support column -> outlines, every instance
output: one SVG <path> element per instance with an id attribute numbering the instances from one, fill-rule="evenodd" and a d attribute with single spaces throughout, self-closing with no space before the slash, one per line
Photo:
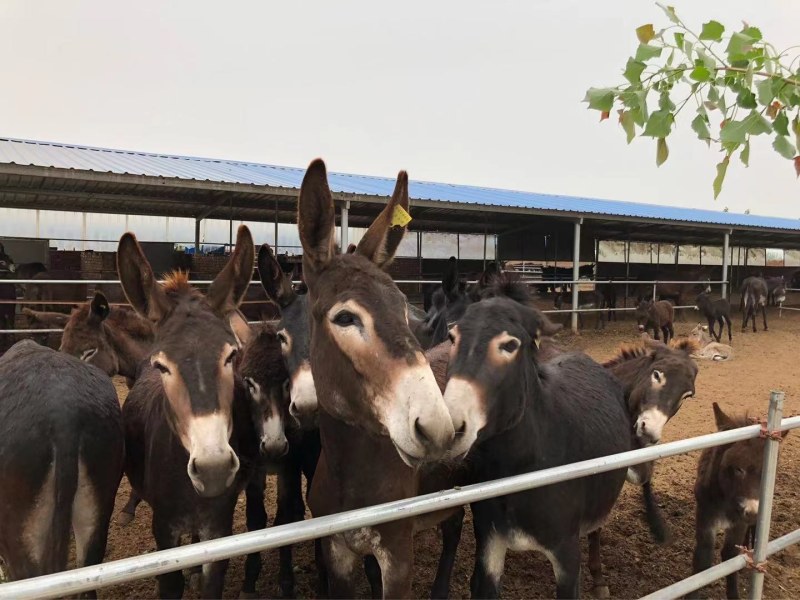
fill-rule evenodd
<path id="1" fill-rule="evenodd" d="M 273 248 L 275 256 L 277 257 L 279 245 L 278 240 L 278 236 L 279 232 L 278 229 L 279 223 L 278 200 L 276 199 L 274 203 L 274 248 Z"/>
<path id="2" fill-rule="evenodd" d="M 346 253 L 349 245 L 349 215 L 350 201 L 347 199 L 341 207 L 341 238 L 340 245 L 342 253 Z"/>
<path id="3" fill-rule="evenodd" d="M 571 329 L 575 334 L 578 330 L 578 309 L 579 287 L 577 283 L 579 276 L 580 248 L 580 243 L 581 227 L 583 220 L 582 218 L 575 221 L 574 225 L 573 264 L 573 268 L 572 277 L 573 281 L 572 288 L 572 300 Z"/>
<path id="4" fill-rule="evenodd" d="M 194 243 L 195 251 L 195 255 L 199 255 L 200 251 L 200 235 L 201 219 L 195 219 L 195 245 Z"/>
<path id="5" fill-rule="evenodd" d="M 728 288 L 729 258 L 729 246 L 731 230 L 724 232 L 723 245 L 722 270 L 722 281 L 725 282 L 721 284 L 721 295 L 724 300 L 728 297 Z"/>

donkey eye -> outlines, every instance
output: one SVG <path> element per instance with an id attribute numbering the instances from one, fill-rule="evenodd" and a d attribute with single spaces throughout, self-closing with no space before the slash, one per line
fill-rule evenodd
<path id="1" fill-rule="evenodd" d="M 356 325 L 359 321 L 358 317 L 353 313 L 347 310 L 343 310 L 337 313 L 333 319 L 334 324 L 340 327 L 347 327 L 351 326 Z"/>
<path id="2" fill-rule="evenodd" d="M 654 383 L 661 383 L 664 377 L 662 372 L 658 370 L 654 370 L 652 373 L 652 379 Z"/>
<path id="3" fill-rule="evenodd" d="M 97 352 L 97 348 L 94 348 L 86 350 L 81 354 L 80 359 L 82 361 L 89 361 Z"/>
<path id="4" fill-rule="evenodd" d="M 277 338 L 282 347 L 288 344 L 288 339 L 286 335 L 283 331 L 279 331 L 277 334 Z"/>
<path id="5" fill-rule="evenodd" d="M 226 359 L 224 365 L 225 363 L 225 366 L 231 365 L 238 352 L 238 350 L 237 349 L 233 349 Z"/>
<path id="6" fill-rule="evenodd" d="M 163 374 L 171 374 L 171 372 L 169 368 L 159 361 L 155 360 L 152 364 L 157 370 Z"/>
<path id="7" fill-rule="evenodd" d="M 505 342 L 500 345 L 500 350 L 505 353 L 512 354 L 518 350 L 520 346 L 520 342 L 516 339 L 512 339 Z"/>

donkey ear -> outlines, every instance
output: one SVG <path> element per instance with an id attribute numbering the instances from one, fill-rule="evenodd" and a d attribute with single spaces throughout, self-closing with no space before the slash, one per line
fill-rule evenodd
<path id="1" fill-rule="evenodd" d="M 257 266 L 261 283 L 268 297 L 282 308 L 290 305 L 296 296 L 292 288 L 290 278 L 286 276 L 280 264 L 275 257 L 270 246 L 264 243 L 259 250 Z"/>
<path id="2" fill-rule="evenodd" d="M 106 319 L 110 313 L 110 306 L 106 297 L 102 292 L 96 291 L 90 303 L 90 317 L 98 321 L 102 321 Z"/>
<path id="3" fill-rule="evenodd" d="M 408 175 L 404 170 L 399 172 L 392 197 L 387 205 L 373 222 L 357 246 L 356 253 L 366 257 L 379 267 L 385 269 L 390 265 L 406 231 L 406 226 L 411 219 L 409 214 Z"/>
<path id="4" fill-rule="evenodd" d="M 299 235 L 303 249 L 304 273 L 312 278 L 314 274 L 331 261 L 334 255 L 334 232 L 335 216 L 333 200 L 328 184 L 325 163 L 320 159 L 315 159 L 309 166 L 305 174 L 301 187 L 298 203 L 298 223 Z"/>
<path id="5" fill-rule="evenodd" d="M 238 310 L 233 310 L 228 317 L 229 324 L 237 339 L 241 345 L 247 345 L 253 337 L 253 331 L 243 314 Z"/>
<path id="6" fill-rule="evenodd" d="M 158 322 L 169 310 L 169 300 L 154 276 L 152 269 L 139 244 L 134 234 L 129 232 L 123 235 L 119 241 L 117 255 L 117 268 L 123 292 L 135 311 L 144 317 Z"/>
<path id="7" fill-rule="evenodd" d="M 562 325 L 553 323 L 545 314 L 541 313 L 538 309 L 517 303 L 516 307 L 522 315 L 522 322 L 523 326 L 529 334 L 538 349 L 543 337 L 549 336 L 553 335 L 562 329 Z"/>
<path id="8" fill-rule="evenodd" d="M 247 291 L 249 285 L 252 279 L 255 256 L 253 240 L 249 229 L 244 225 L 240 225 L 237 232 L 236 246 L 224 268 L 215 278 L 209 288 L 207 298 L 212 309 L 219 315 L 225 315 L 238 308 Z"/>
<path id="9" fill-rule="evenodd" d="M 712 405 L 714 413 L 715 420 L 717 427 L 718 431 L 730 430 L 736 428 L 736 424 L 728 415 L 723 412 L 718 403 L 714 402 Z"/>
<path id="10" fill-rule="evenodd" d="M 346 254 L 353 254 L 356 252 L 357 248 L 356 244 L 350 243 L 346 251 Z"/>

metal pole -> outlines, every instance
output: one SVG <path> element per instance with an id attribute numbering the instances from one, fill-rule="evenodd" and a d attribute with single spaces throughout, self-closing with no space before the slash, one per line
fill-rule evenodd
<path id="1" fill-rule="evenodd" d="M 572 277 L 573 281 L 572 288 L 572 301 L 571 328 L 574 334 L 578 332 L 578 318 L 579 314 L 576 310 L 580 307 L 578 302 L 579 294 L 579 287 L 577 283 L 579 276 L 580 252 L 580 243 L 581 227 L 583 220 L 582 218 L 575 221 L 574 225 L 573 256 L 573 268 Z"/>
<path id="2" fill-rule="evenodd" d="M 721 281 L 728 282 L 729 262 L 729 246 L 731 230 L 724 232 L 723 245 L 723 255 L 722 274 Z M 721 287 L 721 295 L 724 300 L 728 297 L 728 283 L 723 283 Z"/>
<path id="3" fill-rule="evenodd" d="M 630 241 L 628 240 L 624 242 L 624 253 L 626 266 L 625 277 L 626 281 L 625 286 L 625 300 L 624 307 L 627 308 L 627 304 L 629 296 L 629 290 L 630 268 Z"/>
<path id="4" fill-rule="evenodd" d="M 349 244 L 349 215 L 350 201 L 347 199 L 341 207 L 341 238 L 340 245 L 342 253 L 346 252 Z"/>
<path id="5" fill-rule="evenodd" d="M 201 220 L 196 218 L 195 223 L 195 255 L 199 255 L 200 251 L 200 232 Z"/>
<path id="6" fill-rule="evenodd" d="M 483 268 L 485 271 L 486 267 L 486 263 L 487 257 L 486 259 L 487 251 L 487 228 L 485 225 L 484 229 L 483 248 Z"/>
<path id="7" fill-rule="evenodd" d="M 767 548 L 770 529 L 780 438 L 776 439 L 768 436 L 764 452 L 761 485 L 759 500 L 759 509 L 756 528 L 755 546 L 753 550 L 753 559 L 756 565 L 764 562 L 767 557 Z M 781 424 L 784 400 L 784 391 L 772 391 L 770 395 L 770 401 L 767 427 L 769 432 L 777 432 Z M 754 570 L 752 575 L 749 599 L 754 600 L 760 600 L 763 594 L 764 574 L 758 570 Z"/>
<path id="8" fill-rule="evenodd" d="M 279 245 L 278 238 L 279 215 L 278 208 L 278 203 L 277 198 L 274 203 L 274 251 L 277 257 Z"/>

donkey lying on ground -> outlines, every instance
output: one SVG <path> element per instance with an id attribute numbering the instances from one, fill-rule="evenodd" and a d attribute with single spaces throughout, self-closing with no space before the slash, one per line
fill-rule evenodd
<path id="1" fill-rule="evenodd" d="M 731 308 L 728 300 L 723 298 L 712 301 L 707 293 L 700 293 L 696 299 L 696 307 L 702 315 L 706 317 L 710 334 L 719 342 L 721 338 L 725 324 L 727 323 L 729 343 L 732 341 L 731 322 L 730 313 Z M 715 333 L 714 326 L 716 322 L 719 326 L 719 333 Z"/>
<path id="2" fill-rule="evenodd" d="M 763 327 L 764 331 L 768 331 L 766 312 L 766 308 L 768 293 L 768 288 L 766 283 L 763 278 L 757 277 L 749 277 L 744 280 L 741 289 L 740 306 L 743 315 L 742 332 L 746 330 L 748 321 L 752 318 L 752 329 L 754 333 L 757 332 L 756 325 L 756 313 L 760 307 L 763 318 Z"/>
<path id="3" fill-rule="evenodd" d="M 689 339 L 694 340 L 698 345 L 698 349 L 692 355 L 693 358 L 700 359 L 705 359 L 717 361 L 725 361 L 734 358 L 734 351 L 731 346 L 714 341 L 710 333 L 707 325 L 698 324 L 689 335 Z"/>
<path id="4" fill-rule="evenodd" d="M 460 323 L 452 331 L 454 343 L 445 400 L 460 434 L 451 453 L 467 455 L 472 477 L 479 481 L 509 476 L 630 450 L 634 446 L 623 389 L 611 373 L 583 354 L 566 354 L 541 365 L 536 357 L 539 340 L 555 328 L 540 312 L 505 298 L 494 298 L 470 305 Z M 542 550 L 553 564 L 559 598 L 579 597 L 581 552 L 580 537 L 598 529 L 608 517 L 625 481 L 625 469 L 614 471 L 472 504 L 476 541 L 476 565 L 471 584 L 472 598 L 498 597 L 506 550 Z"/>
<path id="5" fill-rule="evenodd" d="M 5 562 L 4 567 L 12 581 L 66 570 L 70 544 L 70 529 L 74 533 L 77 567 L 99 564 L 105 555 L 109 522 L 122 472 L 124 445 L 121 414 L 114 386 L 100 371 L 73 358 L 26 340 L 16 344 L 0 360 L 0 491 L 0 554 Z"/>
<path id="6" fill-rule="evenodd" d="M 766 439 L 759 437 L 704 450 L 699 460 L 694 492 L 696 500 L 696 541 L 693 563 L 693 574 L 712 567 L 716 535 L 719 529 L 725 529 L 725 540 L 721 555 L 723 562 L 739 554 L 738 545 L 748 545 L 746 539 L 748 529 L 755 525 L 759 507 L 759 492 Z M 725 431 L 753 424 L 745 417 L 731 417 L 724 413 L 717 403 L 713 403 L 714 415 L 718 431 Z M 738 576 L 735 572 L 726 578 L 727 598 L 738 598 Z M 789 431 L 784 431 L 781 435 L 785 437 Z"/>
<path id="7" fill-rule="evenodd" d="M 204 296 L 190 285 L 185 273 L 173 273 L 164 284 L 159 284 L 135 237 L 130 232 L 121 238 L 117 254 L 119 276 L 127 298 L 138 314 L 155 322 L 155 337 L 149 366 L 137 379 L 124 405 L 123 412 L 126 436 L 126 472 L 134 491 L 148 502 L 153 511 L 153 532 L 158 550 L 178 546 L 182 534 L 187 533 L 204 540 L 231 534 L 233 513 L 238 495 L 249 474 L 239 470 L 240 462 L 231 442 L 239 441 L 234 427 L 237 405 L 233 364 L 240 344 L 227 319 L 227 315 L 236 310 L 250 281 L 254 262 L 253 242 L 248 229 L 242 225 L 239 229 L 235 250 Z M 227 560 L 203 566 L 203 597 L 221 597 Z M 159 576 L 159 597 L 181 597 L 184 585 L 183 574 L 179 571 Z"/>
<path id="8" fill-rule="evenodd" d="M 674 322 L 674 307 L 669 301 L 665 300 L 654 301 L 652 300 L 646 300 L 641 302 L 636 309 L 634 315 L 640 332 L 646 332 L 653 331 L 653 336 L 655 340 L 660 340 L 660 332 L 663 333 L 664 341 L 667 344 L 674 335 L 673 320 Z"/>

